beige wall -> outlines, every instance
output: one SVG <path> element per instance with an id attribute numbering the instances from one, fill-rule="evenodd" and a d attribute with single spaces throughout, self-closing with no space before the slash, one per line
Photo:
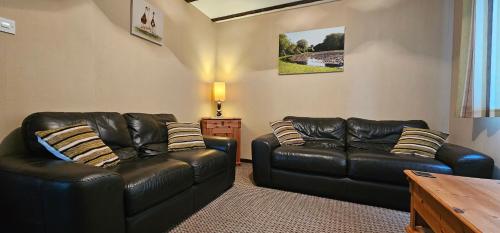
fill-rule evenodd
<path id="1" fill-rule="evenodd" d="M 16 129 L 20 126 L 22 119 L 32 112 L 41 111 L 107 111 L 130 112 L 160 112 L 175 113 L 180 120 L 193 121 L 210 113 L 209 84 L 214 79 L 215 33 L 215 25 L 209 19 L 196 9 L 182 0 L 150 0 L 165 12 L 165 46 L 161 47 L 131 35 L 129 31 L 130 13 L 130 1 L 118 0 L 0 0 L 0 16 L 16 20 L 17 24 L 17 35 L 0 34 L 0 154 L 10 153 L 17 150 L 19 135 Z"/>
<path id="2" fill-rule="evenodd" d="M 253 138 L 270 131 L 268 122 L 288 115 L 358 117 L 374 119 L 424 119 L 435 129 L 448 131 L 451 75 L 452 0 L 437 1 L 433 0 L 410 1 L 406 0 L 348 0 L 269 14 L 217 24 L 211 23 L 204 15 L 182 0 L 151 0 L 163 9 L 166 16 L 166 43 L 163 48 L 129 34 L 129 5 L 120 0 L 0 0 L 0 16 L 17 20 L 18 35 L 0 34 L 0 148 L 0 155 L 19 150 L 19 134 L 16 130 L 25 116 L 35 111 L 68 111 L 173 112 L 182 120 L 191 121 L 212 114 L 209 85 L 217 68 L 216 79 L 228 81 L 228 97 L 223 109 L 227 116 L 239 116 L 243 118 L 243 158 L 250 158 L 250 143 Z M 346 42 L 345 73 L 279 76 L 277 69 L 278 33 L 346 25 Z"/>
<path id="3" fill-rule="evenodd" d="M 403 0 L 345 0 L 337 2 L 269 14 L 217 24 L 217 79 L 228 81 L 228 95 L 224 110 L 227 116 L 239 116 L 243 118 L 242 145 L 242 158 L 251 158 L 250 142 L 253 138 L 271 131 L 268 122 L 282 118 L 287 115 L 335 117 L 360 117 L 372 119 L 422 119 L 427 121 L 433 129 L 448 131 L 449 126 L 451 69 L 453 22 L 453 0 L 421 0 L 417 1 Z M 345 72 L 339 73 L 279 76 L 277 69 L 278 37 L 279 33 L 346 25 L 346 39 Z"/>
<path id="4" fill-rule="evenodd" d="M 458 63 L 460 52 L 461 17 L 462 7 L 460 3 L 461 1 L 458 2 L 455 6 L 455 12 L 453 62 L 453 76 L 452 91 L 450 119 L 450 141 L 454 143 L 473 148 L 494 157 L 496 163 L 495 174 L 494 173 L 495 178 L 500 179 L 500 169 L 498 165 L 500 162 L 500 118 L 477 118 L 473 119 L 469 118 L 457 118 L 455 114 L 456 104 L 456 95 L 459 65 Z"/>

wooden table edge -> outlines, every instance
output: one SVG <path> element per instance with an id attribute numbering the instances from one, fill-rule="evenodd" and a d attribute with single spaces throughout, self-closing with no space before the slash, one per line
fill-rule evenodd
<path id="1" fill-rule="evenodd" d="M 419 187 L 423 189 L 437 201 L 450 212 L 468 227 L 475 232 L 483 232 L 480 230 L 473 224 L 462 215 L 454 211 L 453 207 L 451 207 L 440 197 L 436 195 L 426 187 L 419 185 L 413 178 L 412 181 L 416 183 Z M 416 170 L 404 170 L 404 172 L 410 179 L 413 177 L 417 178 L 420 177 L 416 175 L 411 171 L 418 171 Z M 437 178 L 430 178 L 432 179 L 436 179 L 440 177 L 441 176 L 454 176 L 452 175 L 443 174 L 429 173 L 436 177 Z M 481 178 L 477 178 L 469 177 L 468 178 L 475 179 L 479 179 Z M 409 226 L 410 230 L 412 229 Z M 414 230 L 411 232 L 415 232 Z"/>

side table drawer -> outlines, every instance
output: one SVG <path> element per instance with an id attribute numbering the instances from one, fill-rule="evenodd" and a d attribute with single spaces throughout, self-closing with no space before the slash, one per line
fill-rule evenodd
<path id="1" fill-rule="evenodd" d="M 206 124 L 207 126 L 207 128 L 212 128 L 225 127 L 240 128 L 240 121 L 232 120 L 207 120 Z"/>
<path id="2" fill-rule="evenodd" d="M 221 127 L 217 128 L 213 128 L 212 130 L 212 133 L 217 134 L 232 134 L 233 132 L 234 131 L 230 128 L 226 127 Z"/>

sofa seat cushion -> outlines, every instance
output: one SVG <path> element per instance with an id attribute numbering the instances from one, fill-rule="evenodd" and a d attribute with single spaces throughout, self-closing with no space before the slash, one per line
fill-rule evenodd
<path id="1" fill-rule="evenodd" d="M 178 160 L 172 159 L 164 155 L 160 155 L 155 157 L 145 158 L 141 158 L 125 161 L 116 166 L 113 170 L 121 175 L 125 184 L 125 192 L 124 197 L 127 216 L 132 216 L 157 204 L 168 199 L 173 196 L 191 187 L 193 183 L 193 172 L 191 167 L 186 163 Z"/>
<path id="2" fill-rule="evenodd" d="M 272 167 L 292 171 L 302 172 L 325 175 L 338 177 L 342 177 L 346 176 L 346 155 L 345 151 L 337 150 L 316 148 L 300 146 L 281 146 L 274 150 L 271 157 Z"/>
<path id="3" fill-rule="evenodd" d="M 194 172 L 194 179 L 195 183 L 201 183 L 210 178 L 215 176 L 220 173 L 226 171 L 228 167 L 228 157 L 225 152 L 213 149 L 198 149 L 194 150 L 172 152 L 169 152 L 168 155 L 173 158 L 179 160 L 183 161 L 187 163 L 193 168 Z"/>
<path id="4" fill-rule="evenodd" d="M 401 185 L 408 185 L 408 182 L 403 172 L 406 169 L 437 173 L 448 174 L 452 174 L 452 169 L 445 164 L 437 160 L 429 158 L 425 158 L 417 156 L 392 154 L 389 152 L 373 151 L 351 150 L 347 152 L 348 154 L 348 174 L 349 178 L 357 180 L 380 182 Z"/>

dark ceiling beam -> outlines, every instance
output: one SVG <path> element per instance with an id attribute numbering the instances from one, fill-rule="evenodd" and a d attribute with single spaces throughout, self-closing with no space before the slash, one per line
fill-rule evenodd
<path id="1" fill-rule="evenodd" d="M 245 16 L 250 15 L 262 13 L 281 9 L 291 7 L 293 7 L 301 5 L 308 4 L 321 1 L 326 1 L 324 0 L 300 0 L 302 1 L 297 1 L 273 6 L 254 10 L 243 12 L 235 14 L 224 16 L 211 19 L 213 22 L 216 22 Z M 195 0 L 185 0 L 188 1 L 197 1 Z"/>

